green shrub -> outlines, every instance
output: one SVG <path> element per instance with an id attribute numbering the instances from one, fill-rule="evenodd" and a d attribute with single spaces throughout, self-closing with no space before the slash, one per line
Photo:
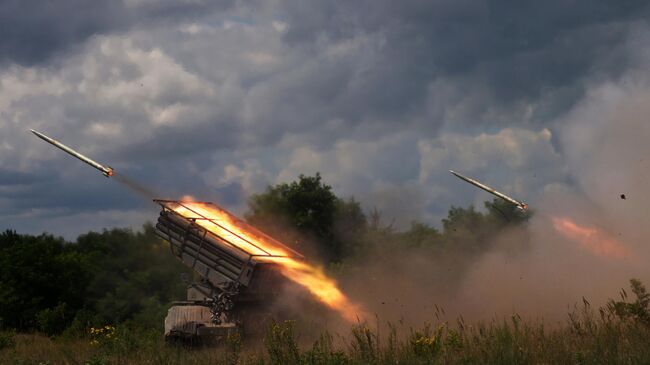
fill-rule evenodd
<path id="1" fill-rule="evenodd" d="M 109 359 L 108 358 L 105 354 L 96 354 L 84 363 L 84 365 L 109 365 L 110 363 Z"/>
<path id="2" fill-rule="evenodd" d="M 627 302 L 628 297 L 627 292 L 623 289 L 621 292 L 621 301 L 617 301 L 609 300 L 607 307 L 608 311 L 623 319 L 629 319 L 636 321 L 650 327 L 650 295 L 640 280 L 636 279 L 631 279 L 630 282 L 631 289 L 636 298 L 633 302 Z"/>
<path id="3" fill-rule="evenodd" d="M 379 358 L 379 353 L 378 349 L 379 345 L 378 341 L 378 337 L 365 323 L 352 327 L 352 341 L 351 346 L 353 355 L 360 361 L 365 364 L 373 364 L 378 362 Z"/>
<path id="4" fill-rule="evenodd" d="M 13 348 L 15 345 L 15 332 L 11 331 L 0 331 L 0 350 L 2 349 L 9 348 Z"/>
<path id="5" fill-rule="evenodd" d="M 419 358 L 432 359 L 438 356 L 441 349 L 442 341 L 442 332 L 443 326 L 439 327 L 435 334 L 431 332 L 430 325 L 426 324 L 421 331 L 412 331 L 409 341 L 409 350 Z M 456 337 L 453 337 L 452 341 L 456 341 Z M 450 340 L 449 335 L 446 340 Z M 457 332 L 453 332 L 454 336 Z"/>
<path id="6" fill-rule="evenodd" d="M 333 341 L 332 336 L 326 332 L 321 334 L 318 340 L 314 344 L 310 350 L 306 351 L 303 357 L 303 363 L 313 365 L 342 365 L 350 363 L 350 361 L 344 352 L 335 350 L 333 346 Z"/>
<path id="7" fill-rule="evenodd" d="M 57 307 L 44 309 L 37 314 L 37 320 L 39 325 L 39 329 L 45 334 L 50 335 L 59 334 L 65 330 L 70 321 L 69 320 L 66 311 L 66 303 L 61 303 L 56 306 Z"/>
<path id="8" fill-rule="evenodd" d="M 236 331 L 228 334 L 225 341 L 227 350 L 226 353 L 225 362 L 230 365 L 234 365 L 239 363 L 239 361 L 243 345 L 242 338 L 240 332 Z"/>
<path id="9" fill-rule="evenodd" d="M 282 323 L 272 323 L 265 337 L 264 342 L 269 358 L 271 364 L 284 365 L 300 364 L 300 352 L 295 339 L 294 330 L 294 321 L 286 321 Z"/>

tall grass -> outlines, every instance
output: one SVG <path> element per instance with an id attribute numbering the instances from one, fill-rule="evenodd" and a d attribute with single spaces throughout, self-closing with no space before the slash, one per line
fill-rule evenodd
<path id="1" fill-rule="evenodd" d="M 12 345 L 0 350 L 0 364 L 207 364 L 311 364 L 316 365 L 327 364 L 650 364 L 650 329 L 644 323 L 603 311 L 595 312 L 587 304 L 574 310 L 564 326 L 551 328 L 541 323 L 527 323 L 516 316 L 506 319 L 468 325 L 461 321 L 454 324 L 442 323 L 427 325 L 401 333 L 402 329 L 391 325 L 381 339 L 376 329 L 364 324 L 355 325 L 348 335 L 335 339 L 326 331 L 310 346 L 299 346 L 293 322 L 272 323 L 263 341 L 263 348 L 251 351 L 236 334 L 227 339 L 225 344 L 211 348 L 188 348 L 166 345 L 157 333 L 119 331 L 115 341 L 98 345 L 92 344 L 89 338 L 78 339 L 52 338 L 36 334 L 20 334 L 13 336 Z M 342 339 L 346 339 L 342 344 L 334 345 Z"/>
<path id="2" fill-rule="evenodd" d="M 517 315 L 492 321 L 467 324 L 461 318 L 455 323 L 444 322 L 425 324 L 418 328 L 405 328 L 401 325 L 387 324 L 380 335 L 377 324 L 373 325 L 362 323 L 353 326 L 347 334 L 335 335 L 325 332 L 305 346 L 293 321 L 271 324 L 260 345 L 243 342 L 240 336 L 233 333 L 218 347 L 188 348 L 166 345 L 158 332 L 153 330 L 130 330 L 125 327 L 107 330 L 95 330 L 85 338 L 52 338 L 37 334 L 0 333 L 0 364 L 228 364 L 284 365 L 301 364 L 319 365 L 392 364 L 650 364 L 650 324 L 648 318 L 650 298 L 640 283 L 632 282 L 636 301 L 627 302 L 627 293 L 622 292 L 622 301 L 611 302 L 595 311 L 586 300 L 571 311 L 563 325 L 546 326 L 542 321 L 525 321 Z"/>

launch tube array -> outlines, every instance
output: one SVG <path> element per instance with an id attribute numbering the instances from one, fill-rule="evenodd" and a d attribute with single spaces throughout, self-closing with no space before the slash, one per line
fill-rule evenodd
<path id="1" fill-rule="evenodd" d="M 189 220 L 181 217 L 170 211 L 162 210 L 156 228 L 156 233 L 162 238 L 170 242 L 174 255 L 178 256 L 184 263 L 198 272 L 216 285 L 229 281 L 235 281 L 244 286 L 248 286 L 254 266 L 253 256 L 223 240 L 211 232 Z"/>

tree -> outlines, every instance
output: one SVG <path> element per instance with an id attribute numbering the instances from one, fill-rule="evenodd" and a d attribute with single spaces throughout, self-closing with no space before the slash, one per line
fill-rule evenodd
<path id="1" fill-rule="evenodd" d="M 408 231 L 404 232 L 403 236 L 405 240 L 410 247 L 417 247 L 436 246 L 440 243 L 441 235 L 438 230 L 424 223 L 416 222 L 412 222 L 410 227 Z"/>
<path id="2" fill-rule="evenodd" d="M 149 224 L 143 227 L 143 232 L 134 232 L 128 229 L 105 230 L 101 233 L 90 232 L 80 236 L 75 243 L 44 234 L 39 236 L 20 235 L 11 230 L 0 234 L 0 326 L 22 330 L 38 329 L 48 334 L 60 333 L 72 324 L 78 330 L 83 332 L 89 326 L 121 322 L 129 320 L 135 324 L 150 327 L 161 326 L 169 302 L 183 298 L 185 288 L 179 279 L 180 273 L 188 269 L 169 253 L 169 246 L 155 235 L 153 227 Z"/>
<path id="3" fill-rule="evenodd" d="M 474 253 L 479 253 L 485 250 L 489 236 L 490 226 L 486 224 L 486 217 L 481 213 L 475 210 L 473 206 L 467 208 L 455 207 L 451 206 L 447 218 L 442 219 L 443 229 L 443 243 L 451 249 L 464 251 Z"/>
<path id="4" fill-rule="evenodd" d="M 531 218 L 533 213 L 529 210 L 523 211 L 513 204 L 502 199 L 498 198 L 494 198 L 493 200 L 484 202 L 485 207 L 488 212 L 488 219 L 497 226 L 501 228 L 507 225 L 518 225 L 526 222 Z"/>
<path id="5" fill-rule="evenodd" d="M 358 203 L 352 199 L 346 201 L 339 198 L 332 192 L 331 186 L 323 184 L 321 176 L 318 172 L 315 176 L 300 175 L 298 181 L 269 186 L 264 193 L 253 195 L 248 202 L 249 211 L 246 215 L 246 219 L 251 223 L 303 253 L 314 253 L 305 242 L 313 242 L 316 247 L 316 252 L 324 257 L 329 261 L 338 261 L 343 257 L 350 246 L 349 242 L 355 241 L 366 227 L 366 219 Z"/>
<path id="6" fill-rule="evenodd" d="M 150 319 L 143 325 L 160 327 L 169 302 L 184 298 L 185 288 L 180 279 L 180 274 L 189 270 L 170 253 L 168 244 L 157 237 L 151 224 L 144 224 L 142 232 L 134 232 L 129 229 L 117 229 L 105 230 L 101 233 L 91 232 L 78 236 L 75 246 L 93 263 L 93 276 L 88 284 L 85 308 L 93 314 L 90 320 L 96 324 L 117 323 L 138 317 Z"/>
<path id="7" fill-rule="evenodd" d="M 83 255 L 66 245 L 63 239 L 44 234 L 39 236 L 19 235 L 12 231 L 7 231 L 0 235 L 0 317 L 3 326 L 20 329 L 34 329 L 42 326 L 38 319 L 46 319 L 46 328 L 41 328 L 48 332 L 55 332 L 63 329 L 74 318 L 74 313 L 83 306 L 86 292 L 86 286 L 90 278 L 87 261 Z"/>
<path id="8" fill-rule="evenodd" d="M 515 227 L 527 222 L 533 213 L 527 211 L 523 212 L 512 204 L 501 199 L 495 199 L 491 201 L 485 201 L 485 206 L 488 212 L 484 213 L 475 210 L 472 205 L 468 208 L 452 207 L 449 211 L 447 218 L 442 220 L 443 228 L 443 233 L 442 238 L 446 245 L 456 249 L 477 254 L 484 252 L 495 237 L 507 227 Z"/>

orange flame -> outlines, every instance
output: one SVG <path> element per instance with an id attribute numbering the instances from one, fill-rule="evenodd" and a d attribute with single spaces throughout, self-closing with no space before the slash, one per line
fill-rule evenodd
<path id="1" fill-rule="evenodd" d="M 625 246 L 604 232 L 596 228 L 582 226 L 567 218 L 552 217 L 553 225 L 556 230 L 571 239 L 576 241 L 584 248 L 596 255 L 604 257 L 620 258 L 624 258 L 628 256 L 629 252 Z"/>
<path id="2" fill-rule="evenodd" d="M 274 239 L 259 231 L 227 212 L 212 205 L 189 201 L 188 197 L 184 197 L 183 205 L 189 207 L 177 206 L 173 210 L 184 217 L 192 217 L 198 214 L 209 218 L 219 224 L 203 219 L 197 219 L 196 223 L 210 231 L 253 255 L 260 255 L 257 259 L 274 262 L 280 264 L 280 271 L 284 276 L 307 289 L 319 300 L 339 313 L 346 320 L 350 322 L 357 321 L 357 315 L 364 313 L 358 306 L 353 304 L 338 287 L 336 282 L 327 276 L 321 268 L 310 265 L 302 260 L 298 260 L 290 256 L 296 254 Z"/>
<path id="3" fill-rule="evenodd" d="M 288 257 L 279 257 L 277 258 L 271 258 L 273 261 L 281 264 L 283 269 L 281 271 L 285 277 L 308 289 L 314 296 L 331 308 L 335 310 L 347 321 L 352 323 L 365 316 L 364 311 L 357 305 L 352 303 L 342 291 L 338 287 L 336 282 L 325 274 L 322 268 L 313 266 L 301 261 Z"/>

